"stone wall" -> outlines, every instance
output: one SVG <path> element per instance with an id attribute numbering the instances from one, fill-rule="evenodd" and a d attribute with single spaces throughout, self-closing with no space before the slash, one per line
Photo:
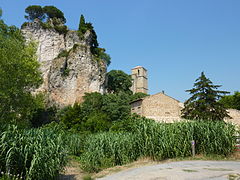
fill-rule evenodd
<path id="1" fill-rule="evenodd" d="M 131 102 L 132 109 L 132 113 L 136 113 L 145 117 L 148 118 L 156 120 L 158 122 L 168 122 L 168 123 L 181 120 L 181 109 L 183 108 L 183 104 L 177 100 L 173 98 L 162 93 L 159 93 L 154 95 L 148 96 L 143 99 L 141 99 L 132 103 Z"/>
<path id="2" fill-rule="evenodd" d="M 142 101 L 144 100 L 140 99 L 131 103 L 131 113 L 135 113 L 142 116 L 143 115 L 142 112 Z"/>

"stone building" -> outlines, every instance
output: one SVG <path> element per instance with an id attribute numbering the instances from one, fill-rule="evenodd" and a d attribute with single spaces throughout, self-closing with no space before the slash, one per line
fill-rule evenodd
<path id="1" fill-rule="evenodd" d="M 131 89 L 133 92 L 134 93 L 140 92 L 145 93 L 147 94 L 148 92 L 148 86 L 147 71 L 144 67 L 140 66 L 138 66 L 132 69 L 132 76 L 131 74 L 132 80 L 132 84 L 133 84 Z"/>
<path id="2" fill-rule="evenodd" d="M 131 105 L 131 112 L 145 117 L 148 118 L 156 120 L 158 122 L 168 122 L 168 123 L 181 120 L 181 110 L 183 107 L 183 103 L 163 93 L 157 93 L 157 94 L 145 97 L 132 102 Z"/>
<path id="3" fill-rule="evenodd" d="M 177 100 L 169 96 L 162 92 L 163 93 L 159 93 L 142 98 L 131 102 L 131 113 L 135 113 L 139 115 L 143 116 L 147 118 L 156 120 L 158 122 L 162 122 L 171 123 L 173 122 L 182 120 L 181 115 L 181 110 L 182 108 L 183 110 L 184 104 Z M 148 88 L 147 84 L 147 70 L 140 66 L 138 66 L 132 69 L 133 88 L 132 86 L 132 89 L 133 93 L 140 92 L 148 93 L 147 92 Z M 231 118 L 225 118 L 226 123 L 227 122 L 231 122 L 232 123 L 240 126 L 240 111 L 235 109 L 227 109 L 228 113 Z"/>

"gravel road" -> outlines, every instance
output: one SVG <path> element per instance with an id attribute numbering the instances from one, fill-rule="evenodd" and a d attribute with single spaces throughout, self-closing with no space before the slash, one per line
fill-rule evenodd
<path id="1" fill-rule="evenodd" d="M 214 180 L 225 180 L 230 178 L 232 179 L 236 179 L 240 180 L 240 161 L 180 161 L 178 162 L 174 162 L 159 164 L 157 165 L 145 166 L 138 168 L 134 168 L 122 171 L 115 174 L 104 177 L 98 180 L 205 180 L 209 179 Z"/>

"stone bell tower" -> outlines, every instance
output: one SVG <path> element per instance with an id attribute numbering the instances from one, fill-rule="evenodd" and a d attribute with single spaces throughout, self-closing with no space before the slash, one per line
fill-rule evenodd
<path id="1" fill-rule="evenodd" d="M 140 66 L 138 66 L 132 69 L 132 76 L 131 74 L 132 80 L 132 85 L 131 89 L 133 92 L 134 93 L 140 92 L 145 93 L 147 94 L 148 92 L 148 86 L 147 71 L 144 67 Z"/>

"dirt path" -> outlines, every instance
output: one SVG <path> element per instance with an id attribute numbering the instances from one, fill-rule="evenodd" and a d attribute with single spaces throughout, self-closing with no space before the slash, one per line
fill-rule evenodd
<path id="1" fill-rule="evenodd" d="M 81 171 L 79 162 L 72 160 L 71 160 L 67 166 L 65 168 L 64 172 L 60 175 L 59 180 L 82 180 L 84 176 L 84 174 L 82 170 Z"/>
<path id="2" fill-rule="evenodd" d="M 240 180 L 240 161 L 180 161 L 178 162 L 173 162 L 154 165 L 140 167 L 138 168 L 133 168 L 108 176 L 98 179 L 105 180 L 141 180 L 139 179 L 148 180 L 189 180 L 204 180 L 208 179 L 215 180 L 223 180 L 228 179 L 235 180 Z"/>

